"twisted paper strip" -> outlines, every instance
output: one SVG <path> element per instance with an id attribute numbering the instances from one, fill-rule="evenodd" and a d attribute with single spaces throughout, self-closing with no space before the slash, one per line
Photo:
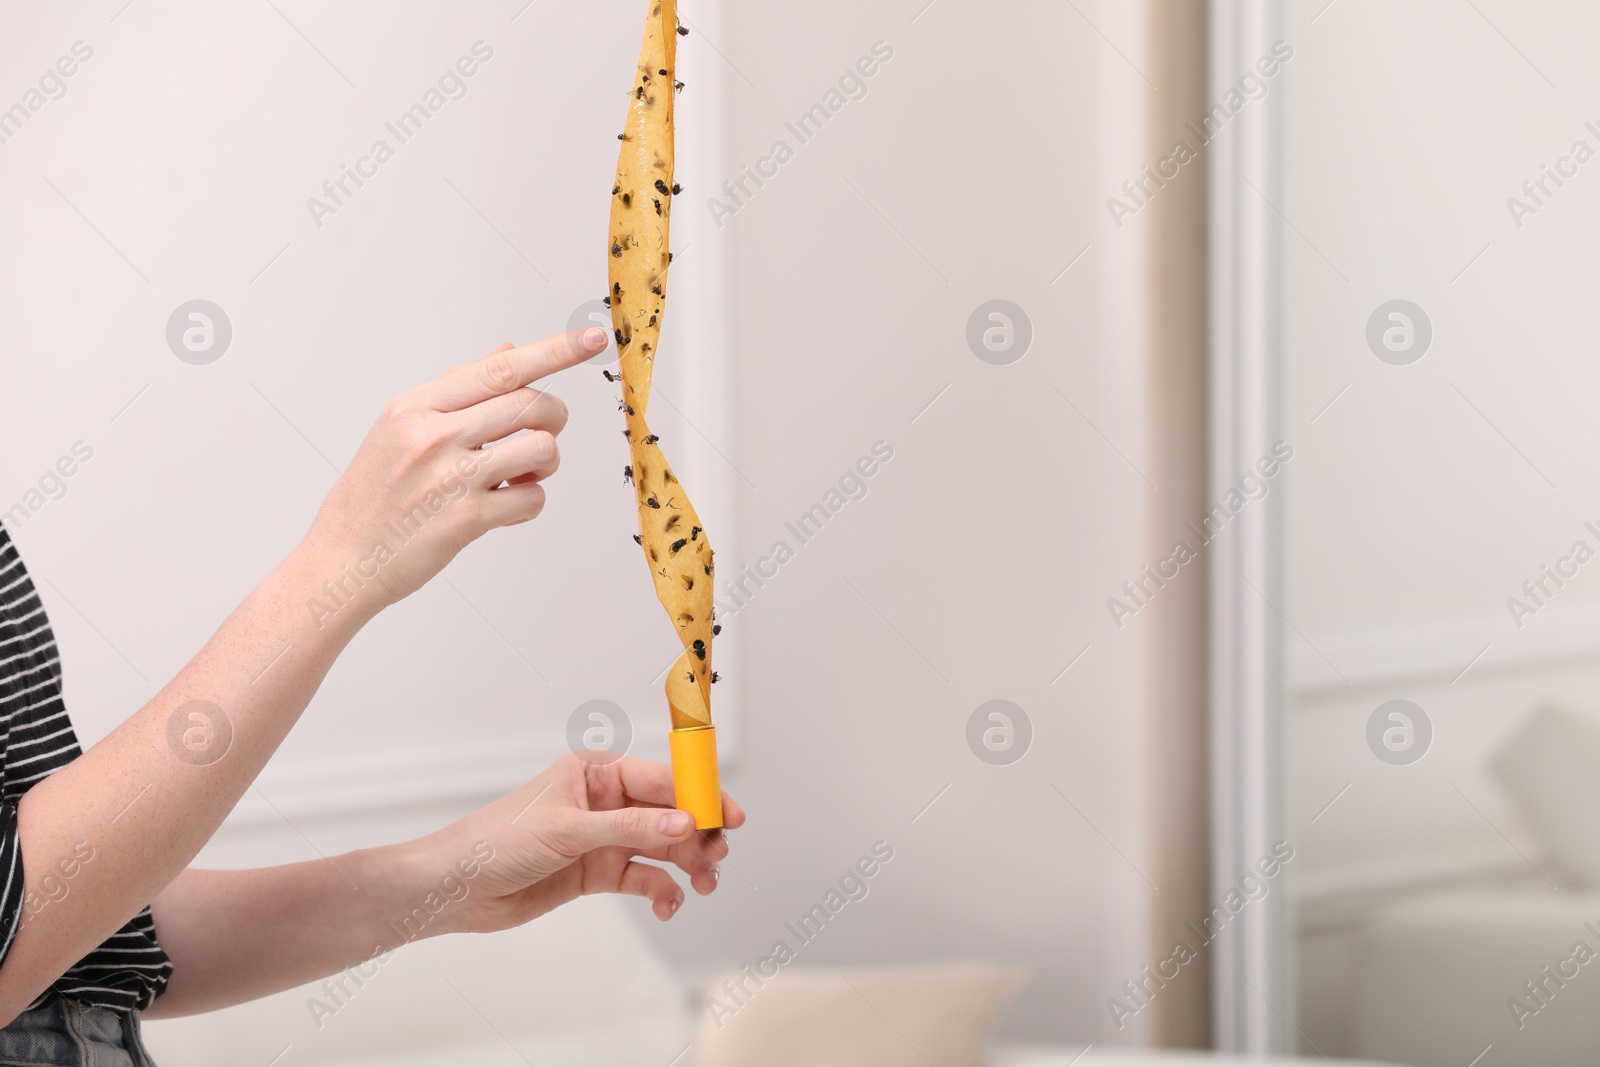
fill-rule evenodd
<path id="1" fill-rule="evenodd" d="M 663 455 L 646 420 L 654 361 L 659 343 L 670 262 L 669 237 L 671 206 L 675 194 L 673 117 L 678 26 L 675 0 L 652 0 L 620 152 L 610 217 L 609 300 L 620 359 L 626 427 L 632 462 L 629 470 L 638 498 L 641 543 L 660 600 L 674 624 L 684 650 L 667 675 L 665 690 L 675 730 L 710 725 L 713 623 L 713 553 L 698 516 Z"/>

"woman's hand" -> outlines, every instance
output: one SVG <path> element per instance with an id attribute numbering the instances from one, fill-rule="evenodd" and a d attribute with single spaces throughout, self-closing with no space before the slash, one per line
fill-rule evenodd
<path id="1" fill-rule="evenodd" d="M 478 362 L 447 370 L 439 379 L 403 393 L 388 404 L 322 506 L 304 543 L 331 585 L 330 609 L 358 601 L 373 613 L 417 591 L 468 544 L 493 528 L 530 521 L 540 513 L 547 499 L 542 484 L 560 465 L 556 437 L 567 423 L 567 407 L 558 397 L 525 386 L 588 359 L 606 346 L 605 332 L 595 328 L 555 336 L 519 349 L 505 343 Z"/>
<path id="2" fill-rule="evenodd" d="M 696 832 L 689 814 L 674 809 L 671 770 L 662 764 L 626 758 L 604 763 L 572 754 L 508 795 L 415 844 L 416 869 L 430 888 L 446 873 L 460 883 L 469 868 L 465 894 L 449 906 L 439 931 L 491 932 L 521 925 L 579 896 L 597 893 L 624 893 L 649 899 L 657 919 L 668 921 L 683 903 L 684 894 L 667 870 L 639 860 L 646 859 L 677 866 L 700 895 L 709 895 L 718 886 L 719 862 L 730 851 L 723 831 Z M 742 809 L 724 793 L 723 806 L 727 829 L 737 828 L 746 821 Z"/>
<path id="3" fill-rule="evenodd" d="M 262 870 L 186 870 L 154 902 L 155 919 L 175 967 L 171 983 L 152 1011 L 161 1018 L 214 1010 L 325 977 L 362 960 L 378 959 L 409 942 L 446 933 L 495 931 L 523 924 L 583 894 L 610 892 L 645 896 L 661 920 L 671 919 L 685 898 L 669 873 L 642 860 L 674 864 L 690 875 L 691 884 L 702 896 L 716 889 L 718 861 L 729 853 L 722 830 L 698 833 L 689 828 L 687 815 L 672 808 L 671 771 L 662 765 L 627 758 L 604 765 L 570 755 L 519 789 L 450 826 L 416 841 Z M 41 911 L 38 922 L 46 925 L 81 899 L 84 890 L 75 887 L 70 897 Z M 743 811 L 724 794 L 723 809 L 729 828 L 744 824 Z M 14 1015 L 37 991 L 26 999 L 19 993 L 9 1002 Z M 16 967 L 12 957 L 0 971 L 0 982 Z M 662 819 L 683 820 L 663 829 Z M 91 870 L 109 861 L 98 856 Z"/>

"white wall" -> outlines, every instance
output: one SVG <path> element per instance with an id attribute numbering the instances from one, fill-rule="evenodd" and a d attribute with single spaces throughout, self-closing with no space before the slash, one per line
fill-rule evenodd
<path id="1" fill-rule="evenodd" d="M 686 972 L 754 960 L 877 839 L 897 850 L 869 897 L 805 951 L 811 964 L 991 956 L 1027 962 L 1035 975 L 1005 1027 L 1013 1034 L 1125 1043 L 1147 1033 L 1153 1011 L 1116 1030 L 1104 1002 L 1158 956 L 1147 931 L 1165 858 L 1149 796 L 1161 722 L 1144 682 L 1156 670 L 1154 626 L 1114 627 L 1104 602 L 1171 538 L 1152 524 L 1152 425 L 1144 297 L 1148 216 L 1117 230 L 1104 202 L 1146 160 L 1144 13 L 1120 4 L 904 2 L 740 7 L 729 31 L 686 4 L 684 124 L 726 84 L 733 100 L 733 159 L 752 163 L 880 40 L 895 50 L 862 99 L 849 104 L 720 230 L 704 202 L 731 173 L 681 173 L 679 249 L 733 263 L 733 404 L 699 413 L 727 467 L 697 443 L 693 475 L 730 485 L 724 574 L 786 539 L 798 553 L 728 626 L 740 649 L 723 707 L 740 740 L 725 780 L 752 812 L 714 905 L 695 901 L 658 939 Z M 0 193 L 13 208 L 13 237 L 0 247 L 6 386 L 0 397 L 0 499 L 9 503 L 79 438 L 95 456 L 16 536 L 43 586 L 67 656 L 68 696 L 85 740 L 99 737 L 170 675 L 298 534 L 386 397 L 500 341 L 551 333 L 604 284 L 598 245 L 619 92 L 637 38 L 637 4 L 480 3 L 436 9 L 291 4 L 242 9 L 143 0 L 84 12 L 8 10 L 0 70 L 39 71 L 81 38 L 95 56 L 0 154 Z M 598 695 L 623 703 L 646 743 L 664 727 L 653 677 L 672 649 L 630 546 L 611 388 L 591 371 L 559 383 L 574 412 L 547 516 L 471 549 L 434 585 L 378 621 L 350 650 L 262 782 L 294 825 L 253 799 L 202 859 L 232 865 L 300 858 L 421 831 L 541 765 L 573 706 Z M 303 202 L 480 37 L 496 51 L 470 88 L 318 231 Z M 166 351 L 161 328 L 174 305 L 201 295 L 233 317 L 234 348 L 213 367 L 187 367 Z M 1030 354 L 1008 368 L 980 363 L 963 338 L 972 309 L 997 296 L 1024 306 L 1036 332 Z M 966 747 L 968 716 L 995 697 L 1016 701 L 1033 721 L 1034 749 L 1014 767 L 984 765 Z M 868 490 L 803 547 L 785 529 L 880 440 L 895 450 Z M 427 777 L 412 807 L 394 787 L 430 763 L 450 770 Z M 346 806 L 378 801 L 384 815 L 349 815 Z"/>
<path id="2" fill-rule="evenodd" d="M 815 946 L 817 962 L 996 954 L 1029 962 L 1035 972 L 1010 1028 L 1034 1035 L 1113 1039 L 1103 1001 L 1140 967 L 1148 885 L 1106 840 L 1149 868 L 1141 786 L 1140 633 L 1111 628 L 1103 599 L 1138 567 L 1142 479 L 1053 387 L 1058 387 L 1126 453 L 1144 459 L 1135 288 L 1140 236 L 1111 228 L 1102 202 L 1138 154 L 1143 81 L 1075 12 L 1050 3 L 978 5 L 941 0 L 915 19 L 921 4 L 813 4 L 798 28 L 791 10 L 762 4 L 741 8 L 730 58 L 742 71 L 736 158 L 753 162 L 878 39 L 896 49 L 864 100 L 850 105 L 728 224 L 739 260 L 741 452 L 760 491 L 748 493 L 744 542 L 760 551 L 880 438 L 897 450 L 863 502 L 851 505 L 749 608 L 748 772 L 738 779 L 769 833 L 744 843 L 740 864 L 761 889 L 724 877 L 741 901 L 733 916 L 700 910 L 669 934 L 682 953 L 753 958 L 875 838 L 893 841 L 901 856 L 844 937 Z M 979 703 L 999 697 L 1020 703 L 1035 723 L 1035 751 L 1008 769 L 980 764 L 964 746 L 964 724 Z M 962 341 L 971 310 L 997 296 L 1023 305 L 1037 330 L 1032 353 L 1010 368 L 980 364 Z M 1142 48 L 1142 22 L 1101 4 L 1091 14 L 1128 51 Z M 1070 274 L 1050 284 L 1087 244 L 1093 248 Z M 1058 683 L 1052 680 L 1087 644 L 1093 647 Z M 948 784 L 950 791 L 912 826 L 911 819 Z"/>

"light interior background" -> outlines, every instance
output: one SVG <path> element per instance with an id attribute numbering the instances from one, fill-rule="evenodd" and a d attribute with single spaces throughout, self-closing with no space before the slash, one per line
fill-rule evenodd
<path id="1" fill-rule="evenodd" d="M 1581 139 L 1600 149 L 1591 129 L 1596 74 L 1587 57 L 1600 14 L 1584 3 L 1340 2 L 1284 5 L 1288 38 L 1298 53 L 1288 73 L 1282 136 L 1284 434 L 1297 450 L 1285 482 L 1290 827 L 1297 846 L 1302 1052 L 1375 1055 L 1357 1033 L 1357 937 L 1380 909 L 1461 887 L 1545 887 L 1540 848 L 1488 765 L 1493 752 L 1541 706 L 1600 714 L 1600 576 L 1590 564 L 1519 628 L 1506 603 L 1581 538 L 1596 546 L 1583 523 L 1595 519 L 1600 470 L 1589 442 L 1600 379 L 1589 353 L 1598 278 L 1592 248 L 1600 213 L 1592 161 L 1519 226 L 1507 203 Z M 1413 1016 L 1416 1062 L 1467 1062 L 1493 1041 L 1500 1061 L 1555 1062 L 1524 1052 L 1506 1004 L 1529 974 L 1472 975 L 1482 995 L 1449 1005 L 1452 964 L 1442 955 L 1423 966 L 1416 994 L 1464 1020 L 1448 1030 Z M 1396 697 L 1416 702 L 1431 719 L 1434 736 L 1426 757 L 1408 767 L 1383 764 L 1366 748 L 1366 721 L 1378 705 Z M 1418 363 L 1394 367 L 1376 359 L 1364 340 L 1368 316 L 1394 298 L 1416 302 L 1432 320 L 1433 344 Z M 1569 948 L 1582 928 L 1553 931 L 1547 941 Z"/>
<path id="2" fill-rule="evenodd" d="M 1205 1030 L 1200 968 L 1122 1029 L 1106 1001 L 1168 950 L 1168 927 L 1205 912 L 1198 650 L 1203 565 L 1186 571 L 1161 608 L 1119 629 L 1105 605 L 1199 508 L 1198 364 L 1154 358 L 1159 205 L 1117 227 L 1105 202 L 1154 158 L 1159 47 L 1144 5 L 830 0 L 804 8 L 743 4 L 724 21 L 686 1 L 684 19 L 726 29 L 684 39 L 682 125 L 727 172 L 686 173 L 674 231 L 701 332 L 732 367 L 711 377 L 669 317 L 665 393 L 681 403 L 652 409 L 666 440 L 692 451 L 682 475 L 706 483 L 724 575 L 756 561 L 879 440 L 895 457 L 730 623 L 718 714 L 733 736 L 725 783 L 752 812 L 714 901 L 694 900 L 669 927 L 636 919 L 688 979 L 756 959 L 877 840 L 897 857 L 812 947 L 806 964 L 891 963 L 978 957 L 1023 962 L 1033 977 L 1003 1025 L 1008 1035 L 1121 1044 Z M 64 651 L 69 708 L 87 745 L 148 699 L 297 538 L 386 399 L 496 345 L 554 333 L 604 288 L 605 199 L 640 21 L 635 2 L 275 5 L 114 0 L 77 6 L 0 5 L 0 100 L 10 101 L 79 39 L 94 56 L 0 153 L 4 202 L 0 503 L 8 507 L 80 439 L 95 450 L 65 492 L 13 532 L 40 583 Z M 534 773 L 561 751 L 567 715 L 592 697 L 623 705 L 647 754 L 667 726 L 655 678 L 674 650 L 635 554 L 614 388 L 586 367 L 555 383 L 573 411 L 547 513 L 536 524 L 490 536 L 357 638 L 259 784 L 199 862 L 233 867 L 305 859 L 427 831 Z M 319 229 L 305 203 L 479 39 L 495 54 L 426 128 Z M 716 226 L 706 198 L 763 154 L 878 41 L 895 51 L 855 100 L 731 218 Z M 185 366 L 165 346 L 167 315 L 197 296 L 222 305 L 234 326 L 232 349 L 211 367 Z M 1025 708 L 1035 737 L 1023 761 L 1000 769 L 975 760 L 964 738 L 974 708 L 999 697 Z M 1024 306 L 1035 334 L 1026 358 L 1005 368 L 979 362 L 964 341 L 969 315 L 995 297 Z M 484 963 L 502 988 L 560 958 Z M 1200 203 L 1204 175 L 1194 166 L 1162 203 Z M 1171 317 L 1165 328 L 1193 355 L 1204 324 Z M 242 1031 L 240 1049 L 268 1061 L 277 1037 Z M 1171 374 L 1191 377 L 1187 400 L 1157 395 Z M 183 1022 L 166 1024 L 163 1050 L 182 1047 Z"/>

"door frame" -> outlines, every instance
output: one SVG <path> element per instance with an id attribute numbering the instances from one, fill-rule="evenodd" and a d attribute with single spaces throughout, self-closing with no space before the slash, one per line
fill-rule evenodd
<path id="1" fill-rule="evenodd" d="M 1221 901 L 1286 834 L 1282 731 L 1284 696 L 1279 609 L 1283 606 L 1279 502 L 1283 494 L 1273 494 L 1236 515 L 1218 540 L 1210 572 L 1210 750 L 1212 833 L 1212 890 Z M 1214 140 L 1209 158 L 1210 500 L 1220 500 L 1280 439 L 1280 215 L 1279 89 L 1242 110 Z M 1213 960 L 1213 1035 L 1218 1049 L 1247 1054 L 1293 1053 L 1295 1005 L 1289 896 L 1280 889 L 1240 911 L 1217 940 Z M 1280 39 L 1282 22 L 1279 0 L 1214 0 L 1210 16 L 1209 99 L 1220 102 L 1246 71 Z"/>

